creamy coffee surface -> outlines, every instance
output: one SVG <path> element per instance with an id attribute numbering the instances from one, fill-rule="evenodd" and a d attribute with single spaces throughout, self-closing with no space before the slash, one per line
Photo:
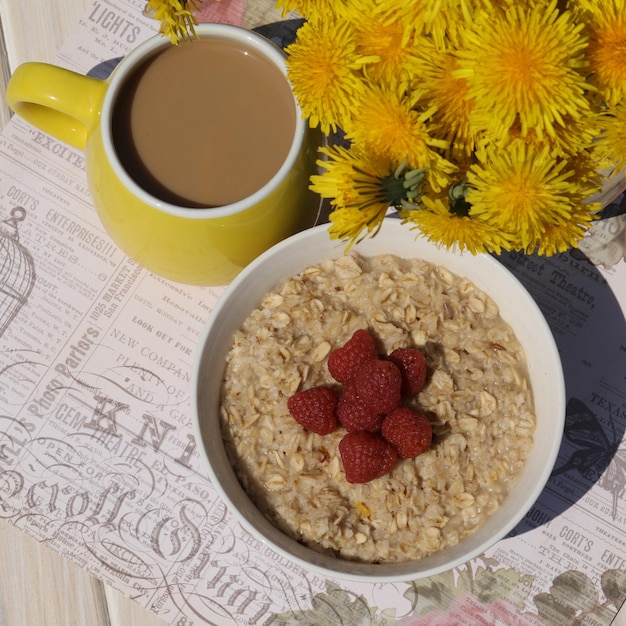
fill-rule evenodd
<path id="1" fill-rule="evenodd" d="M 203 39 L 177 46 L 168 46 L 145 63 L 128 81 L 114 115 L 114 142 L 125 168 L 143 188 L 162 199 L 185 206 L 221 206 L 243 199 L 261 188 L 276 174 L 288 154 L 294 136 L 296 116 L 294 100 L 286 78 L 278 68 L 257 52 L 237 42 Z"/>

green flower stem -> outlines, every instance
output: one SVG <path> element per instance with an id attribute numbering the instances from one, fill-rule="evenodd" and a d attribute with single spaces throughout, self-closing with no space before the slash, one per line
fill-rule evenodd
<path id="1" fill-rule="evenodd" d="M 399 206 L 407 202 L 415 203 L 422 194 L 421 189 L 425 176 L 426 170 L 419 168 L 406 171 L 406 163 L 403 163 L 397 170 L 381 180 L 381 187 L 384 198 L 391 206 Z"/>

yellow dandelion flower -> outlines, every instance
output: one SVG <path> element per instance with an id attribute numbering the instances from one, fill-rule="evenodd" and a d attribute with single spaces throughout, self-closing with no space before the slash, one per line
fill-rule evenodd
<path id="1" fill-rule="evenodd" d="M 415 38 L 419 28 L 419 23 L 413 10 L 404 9 L 395 3 L 383 3 L 373 0 L 367 0 L 354 9 L 350 18 L 354 26 L 357 49 L 362 55 L 376 60 L 363 67 L 367 79 L 388 84 L 394 80 L 401 84 L 405 83 L 415 74 Z M 367 15 L 367 19 L 362 19 L 362 15 Z"/>
<path id="2" fill-rule="evenodd" d="M 584 79 L 586 37 L 581 33 L 582 25 L 575 24 L 569 12 L 559 13 L 556 0 L 546 3 L 534 3 L 529 7 L 515 4 L 505 10 L 479 14 L 472 27 L 459 32 L 464 46 L 459 51 L 460 69 L 455 72 L 456 77 L 468 79 L 469 95 L 474 101 L 474 113 L 490 134 L 503 137 L 518 119 L 523 137 L 533 128 L 539 137 L 554 136 L 556 126 L 563 126 L 565 114 L 577 119 L 590 109 L 585 94 L 588 87 Z"/>
<path id="3" fill-rule="evenodd" d="M 528 254 L 535 253 L 540 255 L 549 256 L 567 251 L 568 249 L 578 247 L 580 241 L 591 224 L 598 217 L 598 213 L 601 207 L 600 203 L 583 202 L 579 204 L 570 206 L 566 218 L 557 224 L 544 224 L 543 230 L 535 234 L 534 238 L 524 241 L 520 239 L 513 242 L 512 249 L 524 252 Z"/>
<path id="4" fill-rule="evenodd" d="M 384 163 L 373 155 L 367 155 L 353 146 L 349 148 L 339 145 L 332 145 L 318 149 L 322 157 L 316 164 L 322 169 L 322 173 L 311 177 L 311 189 L 325 198 L 330 198 L 332 206 L 339 207 L 359 206 L 363 197 L 370 199 L 372 195 L 378 195 L 380 190 L 379 179 L 387 175 L 389 170 L 389 162 Z M 355 176 L 358 182 L 355 186 Z"/>
<path id="5" fill-rule="evenodd" d="M 448 149 L 449 143 L 433 134 L 437 129 L 430 121 L 435 111 L 435 107 L 421 107 L 425 92 L 416 90 L 406 97 L 400 88 L 381 88 L 376 85 L 371 85 L 355 105 L 355 119 L 358 123 L 347 126 L 345 130 L 349 139 L 357 145 L 362 145 L 367 152 L 377 154 L 387 162 L 401 162 L 406 159 L 411 166 L 428 169 L 435 189 L 445 186 L 451 181 L 449 175 L 455 171 L 456 167 L 436 151 Z"/>
<path id="6" fill-rule="evenodd" d="M 349 22 L 339 19 L 326 20 L 320 19 L 307 22 L 299 29 L 296 41 L 287 48 L 288 57 L 287 62 L 288 75 L 305 117 L 313 128 L 320 126 L 323 133 L 327 134 L 347 125 L 352 115 L 352 105 L 359 93 L 364 89 L 359 68 L 370 59 L 361 57 L 356 50 L 353 30 Z"/>
<path id="7" fill-rule="evenodd" d="M 460 25 L 468 16 L 464 14 L 465 2 L 458 0 L 444 3 L 439 0 L 427 0 L 423 18 L 425 23 L 424 27 L 424 31 L 439 49 L 443 49 L 447 47 L 450 37 L 454 37 Z"/>
<path id="8" fill-rule="evenodd" d="M 333 210 L 329 218 L 331 224 L 329 230 L 331 238 L 349 241 L 349 246 L 369 234 L 377 233 L 390 206 L 394 206 L 409 201 L 414 202 L 419 198 L 424 172 L 420 170 L 408 170 L 402 165 L 393 170 L 390 163 L 373 155 L 369 155 L 354 147 L 348 149 L 342 146 L 330 146 L 319 151 L 328 158 L 319 160 L 318 164 L 324 171 L 320 174 L 311 177 L 311 189 L 324 198 L 330 198 Z"/>
<path id="9" fill-rule="evenodd" d="M 549 146 L 554 155 L 567 157 L 576 155 L 585 150 L 590 150 L 603 130 L 603 116 L 598 112 L 593 111 L 583 114 L 578 118 L 573 118 L 567 114 L 563 116 L 564 125 L 556 127 L 554 135 L 550 136 L 540 134 L 531 128 L 524 134 L 518 119 L 511 127 L 507 135 L 494 139 L 493 144 L 495 149 L 501 146 L 506 146 L 517 140 L 523 141 L 527 144 L 539 148 Z"/>
<path id="10" fill-rule="evenodd" d="M 599 2 L 581 1 L 582 6 L 586 11 L 585 19 L 588 23 L 590 38 L 587 54 L 594 84 L 600 89 L 605 100 L 609 105 L 613 105 L 626 96 L 626 0 L 603 0 Z"/>
<path id="11" fill-rule="evenodd" d="M 419 21 L 424 23 L 422 30 L 428 35 L 438 48 L 445 49 L 450 39 L 456 37 L 460 28 L 473 23 L 477 15 L 484 11 L 491 11 L 496 7 L 505 8 L 514 4 L 517 0 L 448 0 L 444 3 L 440 0 L 417 1 L 421 7 L 422 15 Z M 406 0 L 410 5 L 412 0 Z"/>
<path id="12" fill-rule="evenodd" d="M 588 201 L 602 189 L 601 175 L 626 167 L 626 0 L 339 0 L 331 4 L 322 0 L 277 0 L 277 7 L 300 12 L 307 20 L 288 50 L 288 75 L 309 124 L 327 133 L 342 130 L 351 147 L 332 146 L 321 150 L 320 174 L 311 178 L 311 189 L 331 201 L 330 236 L 352 244 L 378 231 L 391 206 L 399 210 L 402 221 L 439 245 L 473 253 L 512 250 L 550 255 L 575 247 L 598 214 L 598 203 Z"/>
<path id="13" fill-rule="evenodd" d="M 374 236 L 378 233 L 382 225 L 383 220 L 387 212 L 388 207 L 381 205 L 371 205 L 365 208 L 344 207 L 333 210 L 329 216 L 330 225 L 328 230 L 331 239 L 336 239 L 347 242 L 346 251 L 350 249 L 354 244 L 364 239 L 367 235 Z"/>
<path id="14" fill-rule="evenodd" d="M 395 5 L 400 7 L 404 10 L 409 10 L 415 15 L 414 19 L 424 24 L 431 22 L 441 9 L 441 0 L 396 0 Z"/>
<path id="15" fill-rule="evenodd" d="M 604 132 L 601 138 L 597 143 L 596 150 L 599 156 L 600 166 L 610 168 L 617 171 L 626 166 L 626 100 L 622 100 L 619 104 L 608 109 L 604 119 Z"/>
<path id="16" fill-rule="evenodd" d="M 574 171 L 567 167 L 568 161 L 554 157 L 548 146 L 538 149 L 519 140 L 506 149 L 492 150 L 488 154 L 483 150 L 477 150 L 479 162 L 471 166 L 468 174 L 469 190 L 467 199 L 471 206 L 470 216 L 477 216 L 496 227 L 516 235 L 520 247 L 525 249 L 540 239 L 547 225 L 567 225 L 570 214 L 583 202 L 589 190 L 586 182 L 574 179 Z"/>
<path id="17" fill-rule="evenodd" d="M 187 41 L 196 38 L 195 26 L 198 24 L 193 12 L 198 10 L 198 6 L 194 0 L 148 0 L 145 9 L 145 13 L 160 22 L 160 33 L 169 38 L 174 45 L 178 45 L 182 41 Z"/>
<path id="18" fill-rule="evenodd" d="M 507 233 L 477 218 L 452 213 L 449 209 L 447 200 L 440 198 L 433 198 L 425 195 L 420 202 L 421 207 L 412 209 L 404 209 L 399 213 L 404 222 L 411 225 L 422 233 L 428 240 L 451 249 L 456 249 L 474 254 L 489 252 L 499 253 L 504 249 L 508 249 L 509 243 Z"/>
<path id="19" fill-rule="evenodd" d="M 567 156 L 567 169 L 572 172 L 572 180 L 576 181 L 580 188 L 580 193 L 581 197 L 589 197 L 601 191 L 603 184 L 603 175 L 599 168 L 597 155 L 594 151 L 582 150 L 580 152 Z"/>
<path id="20" fill-rule="evenodd" d="M 432 119 L 434 124 L 440 127 L 442 138 L 449 142 L 452 149 L 452 159 L 457 152 L 468 156 L 475 147 L 476 137 L 470 122 L 473 105 L 472 101 L 468 96 L 468 84 L 466 79 L 455 76 L 454 72 L 458 67 L 458 61 L 453 51 L 437 50 L 430 41 L 424 41 L 420 46 L 420 56 L 422 69 L 420 83 L 429 100 L 436 109 Z"/>

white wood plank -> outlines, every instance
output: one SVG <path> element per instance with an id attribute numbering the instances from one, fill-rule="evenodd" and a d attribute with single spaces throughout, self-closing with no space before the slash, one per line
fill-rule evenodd
<path id="1" fill-rule="evenodd" d="M 166 622 L 155 615 L 124 595 L 118 592 L 106 584 L 104 588 L 110 624 L 112 626 L 166 626 Z"/>
<path id="2" fill-rule="evenodd" d="M 0 0 L 0 8 L 6 40 L 6 50 L 10 67 L 14 69 L 20 63 L 28 61 L 52 61 L 57 51 L 93 0 L 56 0 L 52 2 L 41 2 L 41 0 Z"/>
<path id="3" fill-rule="evenodd" d="M 0 581 L 0 624 L 8 626 L 33 626 L 43 624 L 50 626 L 72 626 L 77 625 L 110 626 L 103 585 L 57 554 L 3 520 L 0 524 L 0 559 L 3 571 Z"/>
<path id="4" fill-rule="evenodd" d="M 165 626 L 165 622 L 124 595 L 99 581 L 53 551 L 2 519 L 0 523 L 0 562 L 2 566 L 2 576 L 0 580 L 0 625 L 5 626 L 125 626 Z"/>
<path id="5" fill-rule="evenodd" d="M 618 613 L 612 624 L 612 626 L 626 626 L 626 602 L 622 607 L 620 611 Z"/>
<path id="6" fill-rule="evenodd" d="M 11 71 L 21 63 L 28 61 L 51 61 L 71 30 L 93 0 L 54 0 L 54 2 L 43 2 L 39 0 L 0 0 L 0 19 L 2 31 L 0 37 L 1 72 L 0 85 L 3 94 L 0 115 L 0 122 L 2 129 L 11 117 L 4 96 L 7 81 Z"/>

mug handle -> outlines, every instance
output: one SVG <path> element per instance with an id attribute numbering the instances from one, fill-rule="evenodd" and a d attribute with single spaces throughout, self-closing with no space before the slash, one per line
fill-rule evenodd
<path id="1" fill-rule="evenodd" d="M 81 150 L 85 149 L 89 137 L 99 121 L 102 103 L 108 86 L 106 81 L 86 76 L 70 70 L 46 63 L 28 62 L 18 66 L 9 81 L 6 93 L 7 103 L 15 113 L 36 127 L 50 135 Z"/>

